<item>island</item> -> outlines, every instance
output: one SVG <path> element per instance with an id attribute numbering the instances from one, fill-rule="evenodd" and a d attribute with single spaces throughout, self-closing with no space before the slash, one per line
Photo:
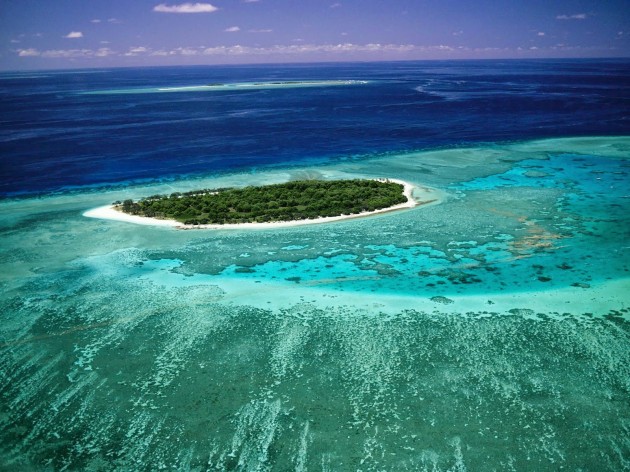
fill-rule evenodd
<path id="1" fill-rule="evenodd" d="M 260 229 L 323 223 L 361 217 L 408 208 L 439 203 L 443 197 L 438 190 L 424 187 L 414 187 L 407 182 L 391 179 L 349 179 L 345 180 L 303 180 L 277 184 L 239 188 L 218 188 L 149 196 L 136 201 L 129 199 L 89 210 L 83 214 L 87 217 L 128 222 L 142 225 L 165 226 L 181 229 Z"/>
<path id="2" fill-rule="evenodd" d="M 128 214 L 161 219 L 171 219 L 187 225 L 259 223 L 323 218 L 371 212 L 405 203 L 409 200 L 404 193 L 404 185 L 386 180 L 370 180 L 355 179 L 330 181 L 316 180 L 303 180 L 271 185 L 224 189 L 202 190 L 167 195 L 154 195 L 137 201 L 129 200 L 114 203 L 116 209 Z"/>

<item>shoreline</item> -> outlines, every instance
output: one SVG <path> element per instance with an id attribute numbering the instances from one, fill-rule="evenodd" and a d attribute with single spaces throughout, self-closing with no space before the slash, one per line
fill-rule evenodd
<path id="1" fill-rule="evenodd" d="M 125 222 L 142 225 L 166 227 L 185 230 L 198 229 L 264 229 L 290 227 L 314 224 L 322 224 L 332 222 L 365 217 L 406 209 L 440 203 L 442 199 L 436 190 L 425 187 L 417 187 L 405 181 L 394 179 L 374 179 L 378 180 L 388 180 L 403 185 L 403 193 L 407 198 L 407 202 L 382 209 L 355 214 L 299 220 L 256 223 L 204 224 L 206 225 L 187 225 L 175 220 L 153 218 L 127 214 L 115 209 L 113 205 L 106 205 L 89 210 L 83 213 L 85 217 Z M 424 197 L 431 197 L 426 200 L 418 200 L 413 196 L 414 190 L 422 192 Z"/>

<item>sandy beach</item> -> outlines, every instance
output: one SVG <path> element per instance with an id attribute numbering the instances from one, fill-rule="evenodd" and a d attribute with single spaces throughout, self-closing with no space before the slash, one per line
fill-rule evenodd
<path id="1" fill-rule="evenodd" d="M 325 217 L 314 219 L 257 223 L 190 225 L 186 225 L 178 221 L 146 217 L 127 214 L 118 210 L 112 205 L 101 206 L 82 213 L 85 217 L 119 221 L 143 225 L 169 227 L 186 230 L 193 229 L 266 229 L 328 223 L 350 219 L 367 217 L 378 214 L 412 208 L 420 205 L 424 206 L 441 202 L 443 197 L 439 191 L 426 187 L 417 187 L 405 181 L 394 179 L 387 180 L 403 185 L 404 189 L 403 193 L 407 198 L 407 202 L 390 207 L 369 212 L 331 217 Z M 375 179 L 381 181 L 386 179 Z"/>

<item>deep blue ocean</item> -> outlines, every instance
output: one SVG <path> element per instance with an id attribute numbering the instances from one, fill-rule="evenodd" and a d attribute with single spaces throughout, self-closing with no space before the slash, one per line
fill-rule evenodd
<path id="1" fill-rule="evenodd" d="M 630 133 L 630 61 L 612 60 L 552 60 L 452 61 L 203 67 L 176 67 L 0 73 L 0 195 L 11 196 L 44 193 L 79 186 L 107 185 L 196 174 L 212 174 L 235 170 L 251 171 L 261 167 L 341 160 L 408 151 L 550 137 L 616 135 Z M 352 80 L 350 85 L 288 88 L 163 92 L 159 88 L 190 87 L 215 84 L 304 81 Z"/>

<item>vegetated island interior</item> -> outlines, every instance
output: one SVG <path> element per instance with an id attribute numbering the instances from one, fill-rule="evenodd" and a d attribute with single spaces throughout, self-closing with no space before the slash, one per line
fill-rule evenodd
<path id="1" fill-rule="evenodd" d="M 128 214 L 161 219 L 175 220 L 187 225 L 256 223 L 292 221 L 349 215 L 379 210 L 408 202 L 402 184 L 386 180 L 353 179 L 328 181 L 314 180 L 305 180 L 262 186 L 251 186 L 240 189 L 229 188 L 200 190 L 166 195 L 155 195 L 141 199 L 136 202 L 129 200 L 114 202 L 114 208 Z"/>

